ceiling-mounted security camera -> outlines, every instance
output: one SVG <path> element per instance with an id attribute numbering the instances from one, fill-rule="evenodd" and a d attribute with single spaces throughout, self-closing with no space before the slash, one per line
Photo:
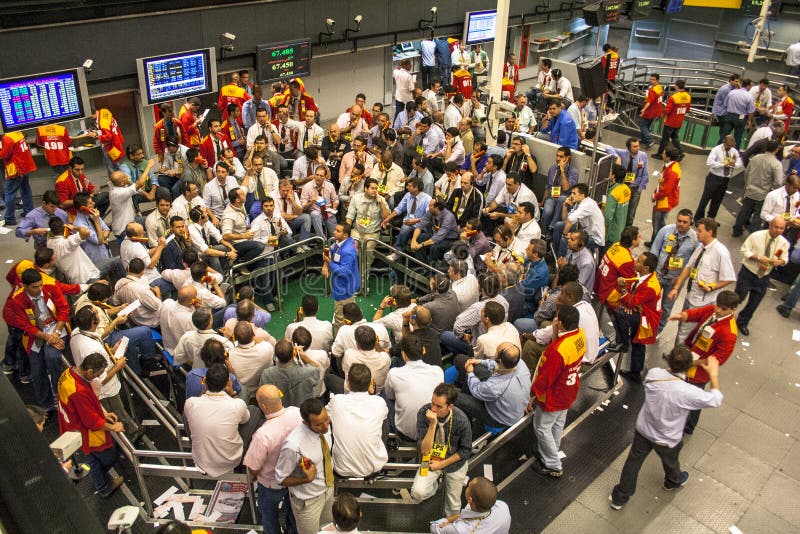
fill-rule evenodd
<path id="1" fill-rule="evenodd" d="M 436 6 L 434 6 L 430 8 L 431 13 L 436 14 L 438 10 L 438 7 Z"/>
<path id="2" fill-rule="evenodd" d="M 354 22 L 359 26 L 363 19 L 363 16 L 359 14 L 354 18 Z"/>
<path id="3" fill-rule="evenodd" d="M 231 41 L 233 41 L 236 39 L 236 35 L 228 32 L 224 32 L 226 33 L 222 33 L 221 36 L 222 37 Z"/>
<path id="4" fill-rule="evenodd" d="M 93 65 L 93 60 L 91 59 L 87 59 L 83 62 L 82 66 L 86 73 L 91 73 Z"/>

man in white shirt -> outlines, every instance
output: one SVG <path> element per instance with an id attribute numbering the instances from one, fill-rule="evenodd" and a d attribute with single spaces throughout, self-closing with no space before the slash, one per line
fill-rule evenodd
<path id="1" fill-rule="evenodd" d="M 349 370 L 347 382 L 348 393 L 343 395 L 333 395 L 327 407 L 332 427 L 334 442 L 332 454 L 335 472 L 341 476 L 350 477 L 367 477 L 381 470 L 388 460 L 388 453 L 382 438 L 382 426 L 388 415 L 388 409 L 385 399 L 375 394 L 375 387 L 369 367 L 361 363 L 355 363 Z"/>
<path id="2" fill-rule="evenodd" d="M 541 238 L 541 229 L 535 218 L 535 213 L 536 207 L 531 203 L 526 201 L 520 203 L 517 217 L 506 217 L 505 224 L 512 229 L 516 238 L 516 247 L 513 251 L 521 257 L 524 257 L 530 240 Z"/>
<path id="3" fill-rule="evenodd" d="M 208 209 L 204 200 L 200 195 L 200 189 L 198 184 L 190 181 L 182 181 L 180 188 L 181 194 L 174 199 L 167 218 L 168 220 L 174 216 L 179 216 L 188 222 L 189 220 L 189 211 L 198 206 L 205 210 L 214 224 L 219 224 L 219 219 Z"/>
<path id="4" fill-rule="evenodd" d="M 162 290 L 171 288 L 161 285 L 159 272 L 156 268 L 160 260 L 162 253 L 166 247 L 166 240 L 163 236 L 158 238 L 156 247 L 149 249 L 147 247 L 148 239 L 144 235 L 144 229 L 140 223 L 131 222 L 127 225 L 125 230 L 126 238 L 120 245 L 120 259 L 126 268 L 134 258 L 141 259 L 145 266 L 144 277 L 147 282 L 155 285 L 159 285 Z"/>
<path id="5" fill-rule="evenodd" d="M 527 96 L 520 94 L 516 98 L 516 108 L 513 114 L 516 116 L 519 127 L 519 131 L 525 133 L 533 133 L 537 123 L 532 110 L 527 104 Z"/>
<path id="6" fill-rule="evenodd" d="M 584 95 L 580 95 L 575 102 L 572 103 L 566 110 L 575 124 L 578 131 L 579 138 L 583 138 L 585 134 L 588 123 L 584 109 L 590 100 Z"/>
<path id="7" fill-rule="evenodd" d="M 555 89 L 548 94 L 551 96 L 559 96 L 560 98 L 569 100 L 571 103 L 574 99 L 571 82 L 565 77 L 563 75 L 560 69 L 552 69 L 552 75 L 555 82 Z"/>
<path id="8" fill-rule="evenodd" d="M 161 331 L 164 349 L 168 351 L 171 355 L 174 353 L 179 341 L 184 334 L 195 329 L 192 323 L 192 315 L 195 311 L 195 305 L 197 294 L 196 289 L 192 285 L 179 288 L 177 300 L 167 299 L 161 303 L 159 315 L 159 322 L 161 326 Z"/>
<path id="9" fill-rule="evenodd" d="M 254 232 L 249 229 L 248 216 L 244 207 L 246 195 L 244 189 L 236 188 L 228 193 L 230 202 L 223 213 L 221 224 L 221 231 L 223 239 L 231 243 L 236 251 L 240 262 L 247 262 L 256 258 L 262 253 L 264 245 L 253 240 Z"/>
<path id="10" fill-rule="evenodd" d="M 800 177 L 796 174 L 789 174 L 785 180 L 784 186 L 768 193 L 764 201 L 760 214 L 761 219 L 769 224 L 774 218 L 779 217 L 785 218 L 790 225 L 795 225 L 790 220 L 798 217 L 798 203 L 800 203 L 800 193 L 797 192 L 800 188 Z"/>
<path id="11" fill-rule="evenodd" d="M 374 331 L 380 342 L 381 347 L 387 351 L 391 345 L 388 332 L 383 325 L 375 323 L 369 323 L 363 318 L 363 314 L 358 304 L 354 302 L 349 302 L 343 306 L 342 312 L 345 324 L 338 328 L 331 350 L 331 353 L 334 357 L 341 358 L 346 350 L 350 348 L 356 348 L 355 331 L 358 326 L 363 325 L 370 326 Z"/>
<path id="12" fill-rule="evenodd" d="M 698 246 L 685 264 L 682 271 L 669 290 L 668 297 L 672 302 L 676 299 L 684 283 L 688 281 L 683 310 L 705 306 L 714 303 L 718 294 L 728 285 L 735 283 L 736 275 L 728 249 L 716 237 L 719 224 L 714 219 L 705 218 L 696 221 L 696 228 L 697 238 L 701 246 Z M 689 322 L 681 322 L 675 344 L 681 343 L 696 325 Z"/>
<path id="13" fill-rule="evenodd" d="M 730 178 L 735 172 L 743 167 L 743 163 L 738 151 L 735 147 L 735 138 L 731 135 L 724 138 L 721 144 L 714 147 L 709 154 L 706 161 L 706 166 L 710 169 L 706 178 L 702 195 L 695 213 L 697 219 L 705 218 L 706 207 L 710 201 L 708 213 L 709 218 L 716 218 L 719 207 L 725 195 Z"/>
<path id="14" fill-rule="evenodd" d="M 224 295 L 218 284 L 217 278 L 210 275 L 208 266 L 205 262 L 199 261 L 191 265 L 190 269 L 191 279 L 186 281 L 185 285 L 190 285 L 196 289 L 198 298 L 202 306 L 206 306 L 214 310 L 218 310 L 224 308 L 226 303 Z"/>
<path id="15" fill-rule="evenodd" d="M 572 189 L 569 196 L 565 201 L 562 207 L 562 220 L 555 223 L 553 234 L 555 247 L 559 257 L 567 255 L 567 237 L 571 228 L 579 224 L 581 228 L 587 231 L 589 238 L 587 245 L 591 250 L 605 245 L 605 219 L 602 211 L 595 200 L 589 196 L 589 189 L 586 183 L 578 183 Z"/>
<path id="16" fill-rule="evenodd" d="M 310 333 L 312 337 L 310 348 L 314 350 L 329 350 L 333 339 L 333 329 L 331 321 L 321 320 L 317 318 L 319 304 L 316 296 L 312 295 L 304 295 L 301 306 L 297 313 L 296 321 L 287 326 L 284 334 L 284 338 L 291 339 L 295 329 L 301 326 L 307 329 Z"/>
<path id="17" fill-rule="evenodd" d="M 463 118 L 462 108 L 464 103 L 464 98 L 462 94 L 458 93 L 453 96 L 453 97 L 444 112 L 444 126 L 445 130 L 458 126 L 459 121 Z"/>
<path id="18" fill-rule="evenodd" d="M 375 331 L 371 326 L 359 325 L 355 330 L 354 336 L 356 344 L 356 348 L 348 348 L 344 353 L 341 363 L 346 382 L 351 365 L 362 363 L 370 368 L 375 385 L 376 392 L 380 393 L 383 389 L 391 361 L 386 349 L 379 345 Z M 326 381 L 329 387 L 335 393 L 344 391 L 344 384 L 336 380 Z"/>
<path id="19" fill-rule="evenodd" d="M 231 471 L 240 464 L 244 450 L 244 443 L 238 431 L 239 426 L 249 421 L 250 417 L 246 404 L 242 399 L 233 398 L 226 392 L 230 388 L 228 371 L 224 364 L 214 364 L 207 372 L 205 378 L 206 391 L 203 395 L 187 399 L 184 408 L 184 416 L 192 445 L 192 456 L 197 467 L 210 476 L 217 477 Z"/>
<path id="20" fill-rule="evenodd" d="M 84 227 L 77 228 L 77 233 L 70 235 L 63 222 L 60 218 L 53 216 L 49 220 L 50 235 L 47 241 L 47 247 L 53 250 L 55 260 L 58 268 L 65 276 L 68 282 L 72 284 L 92 283 L 101 277 L 101 272 L 86 254 L 80 244 L 91 235 L 91 230 Z"/>
<path id="21" fill-rule="evenodd" d="M 200 356 L 200 350 L 208 339 L 214 339 L 222 343 L 226 350 L 230 351 L 234 345 L 226 338 L 218 334 L 212 329 L 213 321 L 213 317 L 210 310 L 205 307 L 199 307 L 192 315 L 192 323 L 195 328 L 183 334 L 178 343 L 173 354 L 175 365 L 186 364 L 190 364 L 192 368 L 203 368 L 205 365 Z"/>
<path id="22" fill-rule="evenodd" d="M 296 132 L 297 136 L 297 149 L 299 153 L 311 146 L 321 147 L 322 141 L 325 136 L 324 130 L 316 122 L 316 112 L 309 109 L 305 113 L 303 122 L 293 120 L 286 117 L 285 123 L 288 127 Z M 283 117 L 279 117 L 283 121 Z"/>
<path id="23" fill-rule="evenodd" d="M 389 405 L 389 424 L 392 429 L 411 441 L 417 440 L 417 414 L 419 410 L 431 396 L 436 386 L 444 381 L 444 374 L 441 367 L 427 364 L 422 360 L 424 349 L 418 337 L 413 332 L 404 337 L 400 344 L 401 355 L 404 362 L 403 366 L 390 369 L 387 376 L 384 388 L 384 393 Z"/>
<path id="24" fill-rule="evenodd" d="M 411 74 L 412 64 L 409 59 L 403 59 L 398 62 L 397 68 L 394 69 L 393 76 L 395 83 L 395 99 L 396 109 L 395 116 L 404 110 L 405 104 L 409 101 L 413 100 L 413 93 L 415 86 L 415 77 Z"/>
<path id="25" fill-rule="evenodd" d="M 402 338 L 403 313 L 410 310 L 416 305 L 412 303 L 412 295 L 410 290 L 407 286 L 401 285 L 394 285 L 390 287 L 390 294 L 385 297 L 382 300 L 372 319 L 376 323 L 382 325 L 392 332 L 395 342 L 399 342 Z M 388 307 L 393 307 L 395 310 L 384 316 L 384 310 Z"/>
<path id="26" fill-rule="evenodd" d="M 428 103 L 428 110 L 432 113 L 436 111 L 441 111 L 441 104 L 439 98 L 439 93 L 441 89 L 441 83 L 438 79 L 430 80 L 426 85 L 427 89 L 422 94 L 426 99 Z"/>
<path id="27" fill-rule="evenodd" d="M 118 302 L 125 302 L 132 303 L 138 299 L 141 305 L 132 311 L 129 317 L 136 324 L 156 329 L 160 323 L 160 310 L 161 304 L 159 287 L 149 285 L 143 277 L 144 270 L 144 262 L 139 258 L 133 258 L 128 265 L 128 275 L 117 282 L 115 288 L 115 297 Z"/>
<path id="28" fill-rule="evenodd" d="M 111 174 L 109 178 L 110 182 L 109 189 L 109 200 L 112 217 L 111 227 L 113 234 L 119 238 L 124 235 L 125 227 L 128 222 L 133 221 L 138 214 L 138 210 L 134 198 L 137 194 L 138 190 L 144 187 L 149 177 L 149 172 L 155 163 L 155 160 L 151 159 L 148 163 L 147 167 L 136 182 L 132 183 L 129 176 L 120 171 L 116 171 Z"/>
<path id="29" fill-rule="evenodd" d="M 469 270 L 467 261 L 460 259 L 455 259 L 450 262 L 448 269 L 448 276 L 451 282 L 450 288 L 455 294 L 458 300 L 459 305 L 461 312 L 479 300 L 480 294 L 479 284 L 477 279 Z"/>
<path id="30" fill-rule="evenodd" d="M 218 161 L 215 166 L 216 175 L 215 179 L 207 183 L 203 191 L 202 197 L 205 204 L 217 219 L 221 219 L 224 210 L 228 203 L 228 191 L 240 187 L 235 177 L 230 174 L 231 169 L 228 164 L 223 161 Z M 189 220 L 188 217 L 185 219 L 188 225 Z"/>
<path id="31" fill-rule="evenodd" d="M 474 352 L 474 357 L 482 359 L 494 359 L 496 356 L 497 348 L 501 343 L 508 342 L 514 345 L 520 350 L 522 349 L 520 341 L 519 333 L 513 325 L 505 320 L 506 316 L 506 310 L 502 305 L 496 302 L 487 302 L 481 313 L 481 321 L 483 324 L 486 332 L 478 337 Z"/>
<path id="32" fill-rule="evenodd" d="M 267 108 L 257 108 L 256 113 L 256 121 L 248 130 L 246 140 L 247 151 L 249 151 L 253 148 L 256 138 L 260 135 L 264 135 L 270 151 L 275 151 L 280 142 L 280 137 L 277 129 L 275 125 L 270 123 Z"/>
<path id="33" fill-rule="evenodd" d="M 529 202 L 535 208 L 534 218 L 539 217 L 539 204 L 534 192 L 524 184 L 521 183 L 521 178 L 518 173 L 511 172 L 507 174 L 505 182 L 506 187 L 500 191 L 496 198 L 483 209 L 483 213 L 493 221 L 502 220 L 507 214 L 512 216 L 518 213 L 519 205 L 524 202 Z"/>
<path id="34" fill-rule="evenodd" d="M 281 486 L 288 487 L 298 534 L 310 534 L 319 532 L 321 527 L 332 520 L 331 508 L 334 494 L 334 472 L 331 452 L 332 440 L 329 417 L 322 401 L 316 397 L 303 402 L 299 408 L 304 423 L 299 425 L 288 435 L 281 448 L 275 468 L 275 479 Z"/>
<path id="35" fill-rule="evenodd" d="M 249 179 L 247 191 L 247 198 L 253 201 L 249 211 L 252 219 L 260 213 L 261 213 L 262 203 L 265 198 L 269 197 L 274 198 L 278 198 L 279 177 L 273 169 L 265 165 L 265 161 L 262 156 L 254 155 L 251 160 L 251 164 L 247 175 Z"/>
<path id="36" fill-rule="evenodd" d="M 253 239 L 265 245 L 264 250 L 269 251 L 287 246 L 293 243 L 291 227 L 275 209 L 275 202 L 272 197 L 268 197 L 263 201 L 261 213 L 251 222 L 251 229 L 254 233 Z"/>
<path id="37" fill-rule="evenodd" d="M 236 344 L 229 352 L 229 361 L 233 372 L 241 384 L 246 387 L 249 395 L 253 395 L 259 385 L 261 373 L 264 369 L 273 365 L 274 350 L 273 345 L 265 341 L 256 341 L 252 324 L 245 321 L 239 321 L 233 331 Z"/>

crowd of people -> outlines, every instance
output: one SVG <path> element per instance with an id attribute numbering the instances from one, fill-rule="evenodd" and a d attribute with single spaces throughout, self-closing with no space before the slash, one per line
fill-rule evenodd
<path id="1" fill-rule="evenodd" d="M 645 385 L 646 397 L 631 452 L 611 501 L 618 510 L 633 495 L 637 471 L 651 448 L 663 459 L 668 490 L 687 483 L 678 458 L 682 436 L 693 432 L 702 408 L 720 405 L 719 372 L 765 295 L 772 271 L 789 262 L 791 244 L 782 234 L 798 226 L 800 150 L 792 148 L 788 171 L 782 168 L 783 118 L 760 92 L 746 92 L 760 106 L 748 149 L 741 156 L 737 77 L 719 109 L 721 140 L 708 156 L 705 189 L 696 212 L 679 208 L 682 150 L 676 133 L 691 101 L 680 79 L 663 107 L 663 90 L 654 74 L 641 115 L 642 138 L 628 138 L 624 148 L 607 148 L 616 159 L 605 199 L 600 204 L 572 161 L 581 139 L 592 137 L 585 96 L 575 99 L 561 74 L 544 59 L 532 98 L 545 100 L 547 111 L 538 127 L 559 145 L 554 163 L 541 166 L 527 142 L 512 133 L 534 131 L 538 120 L 525 95 L 516 95 L 517 109 L 503 126 L 497 145 L 489 148 L 473 114 L 484 107 L 477 89 L 468 97 L 452 86 L 451 70 L 485 71 L 489 61 L 456 47 L 450 54 L 461 62 L 424 64 L 425 91 L 415 85 L 403 61 L 395 72 L 397 108 L 393 118 L 378 102 L 368 111 L 363 93 L 324 131 L 318 124 L 319 110 L 299 79 L 273 85 L 270 99 L 240 71 L 219 91 L 219 115 L 202 122 L 199 99 L 190 98 L 177 114 L 165 103 L 153 135 L 154 158 L 147 160 L 140 145 L 126 144 L 109 110 L 96 110 L 94 135 L 102 142 L 109 175 L 108 193 L 86 178 L 84 160 L 75 156 L 50 161 L 63 167 L 39 208 L 33 208 L 29 189 L 16 236 L 34 243 L 33 255 L 14 264 L 6 277 L 12 288 L 3 312 L 9 331 L 2 371 L 32 385 L 39 408 L 57 414 L 61 431 L 79 430 L 97 494 L 108 496 L 124 482 L 107 474 L 118 454 L 110 433 L 123 432 L 135 443 L 144 433 L 120 399 L 122 371 L 145 375 L 160 365 L 152 333 L 158 329 L 164 351 L 187 370 L 184 415 L 196 466 L 213 477 L 245 468 L 258 485 L 258 500 L 265 531 L 314 533 L 331 520 L 341 532 L 356 528 L 358 505 L 347 493 L 334 498 L 335 478 L 379 476 L 389 458 L 388 432 L 417 445 L 421 465 L 410 488 L 410 499 L 421 503 L 443 489 L 446 517 L 431 524 L 431 532 L 509 532 L 511 515 L 491 482 L 481 477 L 471 479 L 461 502 L 474 436 L 507 428 L 531 412 L 537 443 L 536 473 L 559 478 L 565 471 L 559 449 L 568 411 L 578 394 L 581 374 L 599 357 L 600 313 L 611 316 L 616 336 L 610 351 L 631 354 L 626 380 Z M 321 248 L 320 274 L 330 279 L 333 322 L 319 316 L 320 300 L 305 294 L 295 320 L 282 333 L 270 328 L 274 283 L 257 270 L 284 254 L 303 253 Z M 439 269 L 424 296 L 394 284 L 371 318 L 359 304 L 360 266 L 371 269 L 376 240 L 391 241 L 396 254 L 410 254 Z M 745 203 L 733 229 L 734 237 L 748 231 L 738 272 L 718 234 L 717 213 L 729 178 L 742 167 L 746 177 Z M 666 369 L 645 369 L 646 351 L 670 319 L 681 323 Z M 651 196 L 653 235 L 645 244 L 633 220 L 651 175 L 659 181 Z M 24 138 L 4 135 L 17 149 L 0 153 L 26 180 L 33 161 Z M 649 125 L 659 115 L 666 119 L 658 156 L 665 164 L 652 175 L 644 149 L 653 145 Z M 800 294 L 800 277 L 779 312 L 787 316 Z M 234 304 L 225 297 L 231 273 L 251 279 L 233 288 Z M 615 51 L 610 46 L 604 59 L 616 71 Z M 6 225 L 17 224 L 13 208 L 6 208 Z M 517 82 L 513 57 L 504 71 Z M 147 201 L 156 205 L 148 214 L 140 209 Z M 681 311 L 672 309 L 685 289 Z"/>

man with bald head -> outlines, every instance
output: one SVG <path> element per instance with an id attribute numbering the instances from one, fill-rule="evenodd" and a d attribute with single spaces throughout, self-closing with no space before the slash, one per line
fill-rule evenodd
<path id="1" fill-rule="evenodd" d="M 281 532 L 279 520 L 279 510 L 281 505 L 286 514 L 287 532 L 296 532 L 296 525 L 289 499 L 288 488 L 280 485 L 275 478 L 275 467 L 281 447 L 289 433 L 302 422 L 299 408 L 292 406 L 284 408 L 281 401 L 283 394 L 275 385 L 265 384 L 256 391 L 256 400 L 266 420 L 253 436 L 250 446 L 245 455 L 243 463 L 247 468 L 251 479 L 258 482 L 258 505 L 261 512 L 264 532 Z"/>
<path id="2" fill-rule="evenodd" d="M 110 174 L 109 200 L 112 217 L 111 225 L 113 234 L 119 239 L 124 238 L 125 227 L 128 222 L 135 220 L 139 214 L 137 200 L 140 190 L 142 196 L 151 202 L 155 197 L 156 187 L 152 185 L 148 190 L 144 190 L 150 175 L 150 171 L 155 164 L 155 160 L 151 159 L 137 180 L 133 180 L 126 174 L 121 171 L 115 171 Z"/>
<path id="3" fill-rule="evenodd" d="M 432 315 L 430 310 L 425 306 L 421 305 L 417 305 L 403 313 L 402 322 L 402 330 L 403 336 L 413 332 L 421 344 L 422 350 L 422 361 L 427 364 L 440 367 L 442 358 L 440 342 L 440 332 L 432 327 Z M 393 347 L 392 352 L 393 358 L 398 357 Z"/>
<path id="4" fill-rule="evenodd" d="M 178 290 L 178 300 L 166 299 L 162 304 L 160 308 L 160 323 L 164 349 L 173 354 L 180 339 L 184 333 L 195 329 L 192 320 L 192 315 L 196 309 L 197 289 L 190 285 L 185 286 Z"/>
<path id="5" fill-rule="evenodd" d="M 477 420 L 481 430 L 485 427 L 509 427 L 523 417 L 528 400 L 531 381 L 531 375 L 525 363 L 520 364 L 520 349 L 509 341 L 499 344 L 493 359 L 468 359 L 464 365 L 467 375 L 467 389 L 458 396 L 456 406 L 462 409 L 473 422 Z"/>

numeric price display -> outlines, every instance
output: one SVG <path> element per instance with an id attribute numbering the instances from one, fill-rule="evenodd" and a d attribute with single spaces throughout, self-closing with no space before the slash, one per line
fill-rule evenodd
<path id="1" fill-rule="evenodd" d="M 258 46 L 257 53 L 257 76 L 259 84 L 265 84 L 284 79 L 310 75 L 311 46 L 309 40 L 299 41 Z"/>

